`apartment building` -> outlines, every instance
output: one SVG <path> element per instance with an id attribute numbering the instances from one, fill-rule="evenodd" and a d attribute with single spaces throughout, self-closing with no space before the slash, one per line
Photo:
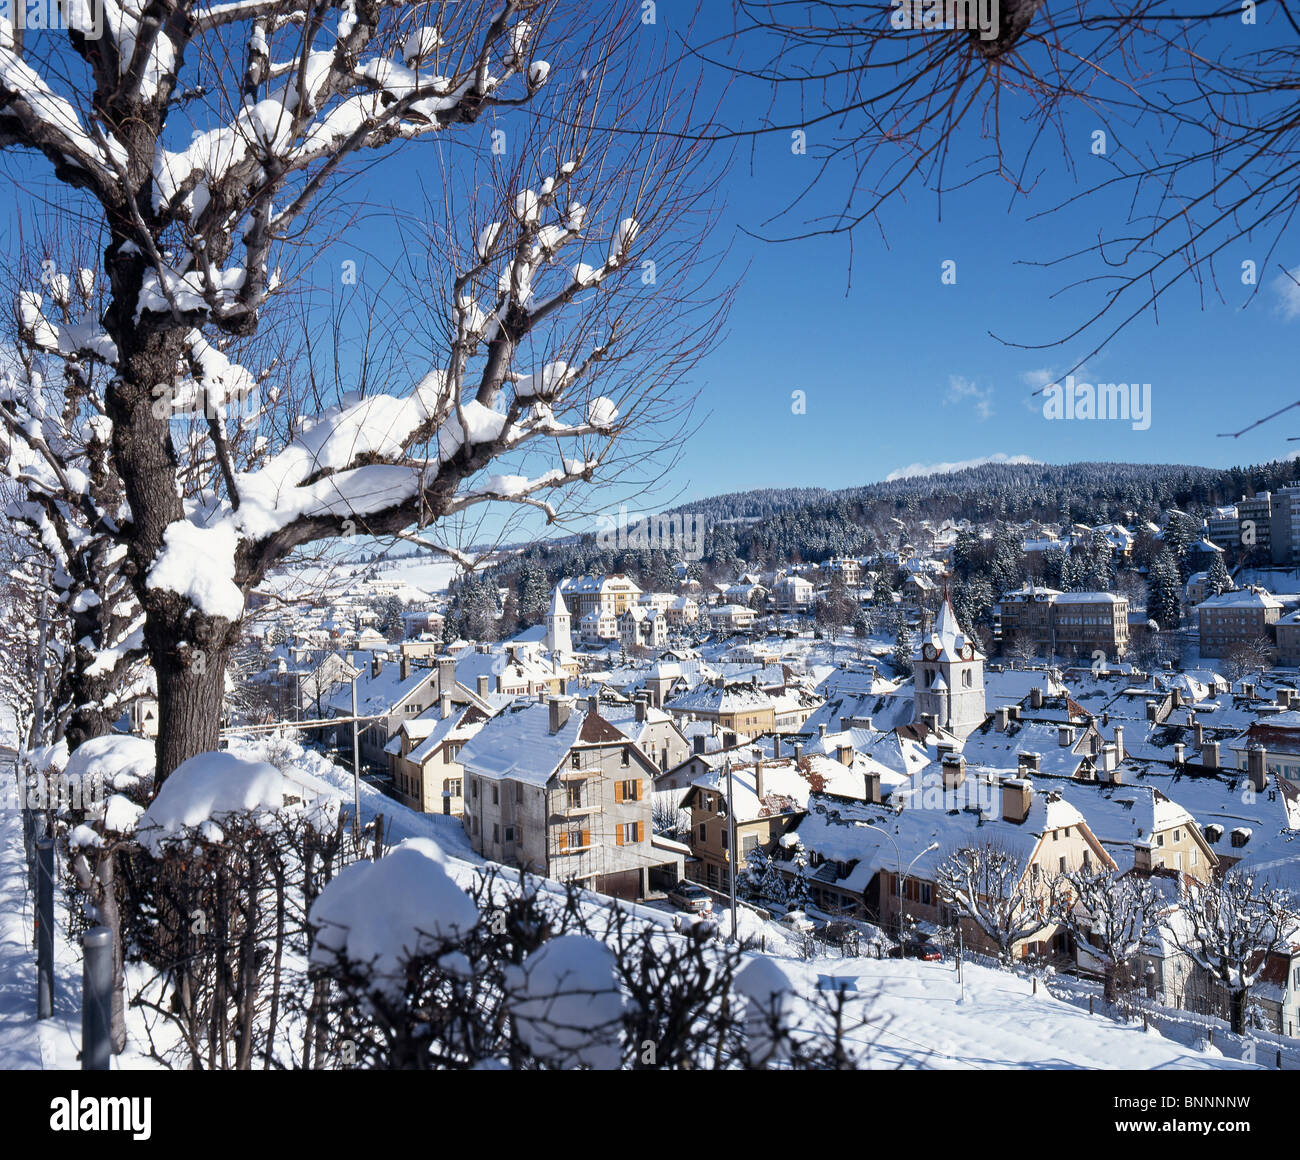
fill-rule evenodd
<path id="1" fill-rule="evenodd" d="M 728 683 L 724 677 L 717 677 L 710 682 L 702 683 L 668 701 L 663 707 L 677 719 L 708 721 L 727 731 L 752 736 L 775 730 L 776 706 L 773 698 L 754 683 Z"/>
<path id="2" fill-rule="evenodd" d="M 797 575 L 790 574 L 782 576 L 773 583 L 771 591 L 771 602 L 778 611 L 790 613 L 805 612 L 811 608 L 814 599 L 815 587 L 811 582 Z"/>
<path id="3" fill-rule="evenodd" d="M 681 856 L 656 846 L 652 834 L 651 794 L 656 768 L 638 746 L 600 715 L 595 697 L 577 704 L 564 696 L 542 701 L 518 702 L 487 722 L 460 750 L 459 759 L 464 771 L 464 828 L 474 851 L 484 857 L 565 883 L 579 884 L 602 893 L 628 899 L 642 898 L 650 890 L 676 881 Z"/>
<path id="4" fill-rule="evenodd" d="M 1211 596 L 1196 607 L 1200 636 L 1200 652 L 1203 657 L 1215 658 L 1226 657 L 1236 648 L 1263 639 L 1272 640 L 1275 626 L 1282 615 L 1283 603 L 1263 588 L 1252 587 Z"/>
<path id="5" fill-rule="evenodd" d="M 1127 652 L 1129 641 L 1128 601 L 1126 597 L 1107 592 L 1069 592 L 1060 594 L 1052 600 L 1050 621 L 1051 637 L 1048 643 L 1053 654 L 1069 657 L 1092 657 L 1101 651 L 1107 660 L 1120 658 Z"/>
<path id="6" fill-rule="evenodd" d="M 585 575 L 561 580 L 559 586 L 562 597 L 575 623 L 580 623 L 582 619 L 592 612 L 599 612 L 617 619 L 642 596 L 642 589 L 622 573 L 610 575 Z"/>
<path id="7" fill-rule="evenodd" d="M 1064 592 L 1029 584 L 1023 588 L 1006 593 L 994 610 L 1004 653 L 1027 644 L 1043 656 L 1080 657 L 1092 658 L 1100 650 L 1109 661 L 1123 657 L 1129 648 L 1129 606 L 1127 598 L 1110 592 Z"/>
<path id="8" fill-rule="evenodd" d="M 1207 539 L 1235 559 L 1249 553 L 1259 559 L 1272 560 L 1273 496 L 1268 492 L 1262 492 L 1253 497 L 1244 497 L 1232 506 L 1216 509 L 1207 522 Z M 1287 523 L 1289 516 L 1283 518 L 1283 524 Z"/>

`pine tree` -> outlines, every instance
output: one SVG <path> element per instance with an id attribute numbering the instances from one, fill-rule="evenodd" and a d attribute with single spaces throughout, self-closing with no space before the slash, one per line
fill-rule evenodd
<path id="1" fill-rule="evenodd" d="M 1155 621 L 1164 632 L 1179 628 L 1181 620 L 1181 580 L 1176 559 L 1171 551 L 1167 549 L 1155 559 L 1148 576 L 1148 592 L 1147 613 L 1149 618 Z"/>
<path id="2" fill-rule="evenodd" d="M 1235 585 L 1227 569 L 1221 554 L 1216 554 L 1208 571 L 1206 586 L 1210 594 L 1217 595 L 1233 590 Z"/>

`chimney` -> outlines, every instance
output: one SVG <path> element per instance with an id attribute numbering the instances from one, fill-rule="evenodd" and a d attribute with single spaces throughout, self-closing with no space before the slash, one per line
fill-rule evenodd
<path id="1" fill-rule="evenodd" d="M 1017 754 L 1019 771 L 1022 777 L 1028 773 L 1041 773 L 1041 755 L 1033 752 L 1023 752 Z"/>
<path id="2" fill-rule="evenodd" d="M 963 785 L 965 778 L 965 758 L 959 754 L 948 754 L 943 757 L 942 762 L 943 786 L 945 790 L 953 790 Z"/>
<path id="3" fill-rule="evenodd" d="M 1151 701 L 1146 702 L 1146 717 L 1148 721 L 1153 722 L 1157 721 L 1158 709 L 1157 702 Z"/>
<path id="4" fill-rule="evenodd" d="M 1009 721 L 1018 722 L 1021 720 L 1022 712 L 1022 707 L 1018 704 L 1008 706 L 1008 715 Z"/>
<path id="5" fill-rule="evenodd" d="M 1253 699 L 1255 695 L 1255 684 L 1252 682 L 1243 682 L 1243 692 L 1246 697 Z"/>
<path id="6" fill-rule="evenodd" d="M 1284 709 L 1290 709 L 1291 690 L 1286 688 L 1278 688 L 1276 695 L 1276 701 L 1278 706 Z"/>
<path id="7" fill-rule="evenodd" d="M 1041 709 L 1043 705 L 1043 688 L 1035 686 L 1030 689 L 1030 707 L 1036 710 Z"/>
<path id="8" fill-rule="evenodd" d="M 452 704 L 450 692 L 442 692 L 439 697 L 440 716 L 443 720 L 450 718 L 452 714 Z"/>
<path id="9" fill-rule="evenodd" d="M 1123 784 L 1123 771 L 1118 761 L 1115 766 L 1108 771 L 1108 782 L 1112 785 L 1118 786 Z"/>
<path id="10" fill-rule="evenodd" d="M 780 735 L 773 735 L 773 756 L 774 760 L 780 760 L 782 755 L 782 745 Z"/>
<path id="11" fill-rule="evenodd" d="M 638 724 L 644 723 L 646 719 L 646 702 L 639 694 L 634 703 L 635 711 L 635 719 Z"/>
<path id="12" fill-rule="evenodd" d="M 705 753 L 706 737 L 703 733 L 697 733 L 692 737 L 693 747 L 693 753 L 697 755 Z"/>
<path id="13" fill-rule="evenodd" d="M 372 654 L 371 663 L 371 675 L 372 679 L 378 678 L 382 670 L 383 664 L 383 660 L 376 654 Z"/>
<path id="14" fill-rule="evenodd" d="M 1002 807 L 1002 820 L 1019 824 L 1026 820 L 1031 806 L 1033 795 L 1032 783 L 1023 778 L 1005 779 L 1001 785 Z"/>
<path id="15" fill-rule="evenodd" d="M 1173 748 L 1174 752 L 1174 763 L 1180 765 L 1185 763 L 1186 746 L 1182 741 L 1174 744 Z"/>
<path id="16" fill-rule="evenodd" d="M 453 657 L 438 657 L 437 663 L 438 683 L 438 689 L 440 693 L 450 693 L 455 683 L 455 661 Z"/>
<path id="17" fill-rule="evenodd" d="M 1182 691 L 1177 687 L 1170 689 L 1170 700 L 1172 709 L 1177 709 L 1182 707 Z"/>
<path id="18" fill-rule="evenodd" d="M 1247 752 L 1249 777 L 1252 785 L 1257 793 L 1265 791 L 1267 784 L 1267 752 L 1265 747 L 1257 742 L 1249 744 Z"/>
<path id="19" fill-rule="evenodd" d="M 755 749 L 755 791 L 756 795 L 761 805 L 764 795 L 764 782 L 761 750 Z"/>
<path id="20" fill-rule="evenodd" d="M 410 658 L 407 654 L 403 653 L 400 659 L 400 678 L 403 683 L 409 680 L 411 671 L 411 663 Z"/>
<path id="21" fill-rule="evenodd" d="M 1201 763 L 1208 768 L 1219 768 L 1221 760 L 1220 753 L 1220 743 L 1216 741 L 1204 742 L 1201 748 Z"/>
<path id="22" fill-rule="evenodd" d="M 796 742 L 794 746 L 794 759 L 797 766 L 802 761 L 803 751 L 803 742 Z"/>
<path id="23" fill-rule="evenodd" d="M 927 733 L 937 733 L 937 715 L 932 713 L 922 714 L 922 723 Z"/>
<path id="24" fill-rule="evenodd" d="M 854 759 L 854 748 L 850 745 L 841 745 L 837 747 L 837 759 L 842 765 L 851 766 Z"/>
<path id="25" fill-rule="evenodd" d="M 568 721 L 572 707 L 572 699 L 566 696 L 556 696 L 549 701 L 549 731 L 553 734 L 557 733 Z"/>
<path id="26" fill-rule="evenodd" d="M 721 740 L 723 749 L 730 749 L 735 747 L 737 743 L 737 736 L 735 732 L 728 730 L 724 730 L 721 734 Z"/>
<path id="27" fill-rule="evenodd" d="M 1204 745 L 1204 728 L 1201 722 L 1194 722 L 1192 727 L 1193 737 L 1193 745 L 1198 752 L 1202 750 Z"/>
<path id="28" fill-rule="evenodd" d="M 999 706 L 996 711 L 996 729 L 1000 732 L 1006 732 L 1009 726 L 1010 716 L 1008 707 L 1004 706 Z"/>
<path id="29" fill-rule="evenodd" d="M 1126 754 L 1123 741 L 1124 727 L 1117 724 L 1114 729 L 1114 742 L 1116 753 L 1117 761 L 1123 761 Z"/>
<path id="30" fill-rule="evenodd" d="M 936 748 L 937 757 L 942 760 L 956 752 L 956 746 L 954 742 L 947 741 L 937 743 Z"/>
<path id="31" fill-rule="evenodd" d="M 598 694 L 593 694 L 587 698 L 587 713 L 594 716 L 599 714 L 599 698 Z"/>
<path id="32" fill-rule="evenodd" d="M 847 731 L 852 728 L 852 717 L 842 715 L 839 719 L 839 725 L 840 731 Z"/>
<path id="33" fill-rule="evenodd" d="M 1061 748 L 1073 745 L 1075 738 L 1075 733 L 1073 725 L 1064 724 L 1058 725 L 1058 744 Z"/>
<path id="34" fill-rule="evenodd" d="M 881 776 L 879 771 L 869 771 L 864 774 L 864 787 L 865 801 L 874 804 L 880 804 L 882 799 L 881 786 Z"/>
<path id="35" fill-rule="evenodd" d="M 477 695 L 481 698 L 486 698 L 489 694 L 489 687 L 490 679 L 487 674 L 482 674 L 476 677 L 476 687 Z"/>
<path id="36" fill-rule="evenodd" d="M 818 731 L 819 738 L 825 738 L 827 731 L 827 726 L 824 722 L 819 724 Z"/>

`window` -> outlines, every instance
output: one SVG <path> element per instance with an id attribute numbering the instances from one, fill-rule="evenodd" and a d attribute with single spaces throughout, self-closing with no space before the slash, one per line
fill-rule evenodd
<path id="1" fill-rule="evenodd" d="M 699 826 L 699 840 L 704 843 L 707 839 L 707 827 L 705 823 L 701 823 Z"/>
<path id="2" fill-rule="evenodd" d="M 746 856 L 752 851 L 757 848 L 759 844 L 759 838 L 755 835 L 744 835 L 742 838 L 742 856 Z"/>
<path id="3" fill-rule="evenodd" d="M 523 802 L 523 787 L 522 783 L 518 782 L 515 785 L 515 802 Z"/>
<path id="4" fill-rule="evenodd" d="M 583 807 L 583 787 L 585 783 L 581 782 L 577 782 L 568 784 L 566 791 L 566 808 L 571 809 L 579 809 Z"/>
<path id="5" fill-rule="evenodd" d="M 471 795 L 474 800 L 478 799 L 479 795 L 479 786 L 477 781 L 471 781 Z"/>
<path id="6" fill-rule="evenodd" d="M 582 829 L 571 829 L 562 835 L 562 848 L 566 848 L 570 850 L 580 849 L 588 845 L 587 837 L 589 832 Z"/>
<path id="7" fill-rule="evenodd" d="M 640 822 L 622 823 L 616 827 L 616 840 L 618 845 L 632 844 L 642 840 L 644 823 Z"/>
<path id="8" fill-rule="evenodd" d="M 1189 858 L 1189 867 L 1197 867 L 1199 860 L 1199 852 L 1194 848 L 1190 851 Z"/>
<path id="9" fill-rule="evenodd" d="M 1065 856 L 1061 856 L 1059 859 L 1059 873 L 1065 873 L 1067 868 L 1066 863 L 1067 861 Z"/>
<path id="10" fill-rule="evenodd" d="M 621 765 L 627 768 L 630 764 L 630 750 L 628 747 L 624 747 L 621 756 Z"/>
<path id="11" fill-rule="evenodd" d="M 578 752 L 574 752 L 571 759 L 571 767 L 574 769 L 580 769 L 580 755 Z"/>
<path id="12" fill-rule="evenodd" d="M 494 784 L 492 788 L 492 805 L 499 805 L 499 785 Z"/>
<path id="13" fill-rule="evenodd" d="M 633 779 L 615 783 L 615 802 L 636 802 L 642 799 L 641 787 L 642 783 L 640 779 Z"/>
<path id="14" fill-rule="evenodd" d="M 447 795 L 451 797 L 458 797 L 462 796 L 462 783 L 460 779 L 450 779 L 445 782 Z"/>
<path id="15" fill-rule="evenodd" d="M 516 839 L 516 830 L 514 826 L 507 826 L 505 829 L 505 841 L 512 844 Z"/>
<path id="16" fill-rule="evenodd" d="M 493 843 L 500 843 L 500 828 L 498 824 L 494 823 L 493 826 Z"/>
<path id="17" fill-rule="evenodd" d="M 1157 837 L 1157 847 L 1164 847 L 1164 835 L 1160 833 Z"/>

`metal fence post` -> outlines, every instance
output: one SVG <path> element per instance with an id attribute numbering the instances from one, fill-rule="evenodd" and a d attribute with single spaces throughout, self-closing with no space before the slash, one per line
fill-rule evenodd
<path id="1" fill-rule="evenodd" d="M 83 939 L 82 1047 L 81 1052 L 82 1070 L 109 1070 L 111 1047 L 111 1017 L 113 974 L 113 947 L 112 932 L 109 927 L 99 926 L 86 932 Z"/>
<path id="2" fill-rule="evenodd" d="M 36 920 L 37 932 L 37 1019 L 49 1018 L 52 1014 L 54 987 L 53 956 L 53 839 L 41 836 L 36 842 L 38 882 Z"/>

